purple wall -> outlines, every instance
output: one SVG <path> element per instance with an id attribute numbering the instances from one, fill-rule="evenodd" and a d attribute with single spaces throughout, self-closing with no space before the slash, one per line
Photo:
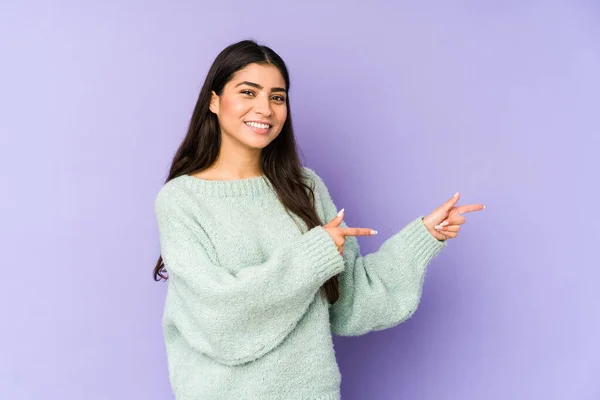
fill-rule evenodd
<path id="1" fill-rule="evenodd" d="M 324 177 L 338 206 L 346 208 L 346 222 L 379 229 L 379 236 L 360 240 L 365 255 L 417 215 L 429 213 L 459 189 L 462 204 L 482 202 L 487 209 L 470 215 L 461 233 L 431 265 L 420 308 L 413 318 L 395 328 L 356 338 L 334 339 L 342 373 L 344 399 L 600 399 L 600 303 L 597 296 L 599 274 L 598 165 L 592 161 L 600 151 L 600 7 L 597 2 L 557 1 L 521 2 L 429 1 L 416 4 L 352 6 L 347 2 L 237 2 L 98 1 L 86 5 L 73 1 L 4 2 L 0 6 L 0 151 L 3 217 L 0 226 L 3 319 L 0 331 L 0 399 L 171 399 L 160 322 L 166 285 L 150 279 L 159 252 L 152 202 L 165 177 L 172 156 L 185 131 L 197 94 L 213 57 L 229 43 L 249 36 L 273 47 L 288 63 L 292 76 L 291 102 L 297 133 L 307 163 Z"/>

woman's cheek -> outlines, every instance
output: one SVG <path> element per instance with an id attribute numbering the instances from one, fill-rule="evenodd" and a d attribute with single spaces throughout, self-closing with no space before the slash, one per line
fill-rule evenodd
<path id="1" fill-rule="evenodd" d="M 280 125 L 283 126 L 287 118 L 287 107 L 284 107 L 276 113 L 277 117 L 277 120 Z"/>
<path id="2" fill-rule="evenodd" d="M 242 101 L 237 100 L 234 98 L 223 98 L 222 101 L 221 105 L 223 113 L 228 115 L 229 116 L 235 116 L 240 113 L 243 109 L 244 105 Z"/>

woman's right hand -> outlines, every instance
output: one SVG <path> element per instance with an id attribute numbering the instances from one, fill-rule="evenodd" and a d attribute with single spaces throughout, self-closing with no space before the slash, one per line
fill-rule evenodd
<path id="1" fill-rule="evenodd" d="M 346 239 L 344 238 L 347 236 L 369 236 L 376 235 L 378 231 L 367 228 L 361 228 L 339 227 L 344 217 L 344 209 L 342 209 L 335 218 L 325 225 L 323 225 L 323 229 L 331 236 L 339 251 L 342 256 L 343 254 L 343 247 Z"/>

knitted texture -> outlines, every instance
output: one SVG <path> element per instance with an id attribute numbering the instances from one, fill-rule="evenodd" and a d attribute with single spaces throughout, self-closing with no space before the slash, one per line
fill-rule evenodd
<path id="1" fill-rule="evenodd" d="M 161 252 L 169 277 L 162 323 L 166 347 L 170 383 L 176 398 L 181 400 L 214 399 L 303 399 L 339 399 L 341 379 L 333 347 L 332 335 L 352 336 L 392 327 L 407 319 L 415 312 L 421 296 L 423 282 L 428 264 L 447 244 L 429 234 L 420 216 L 384 242 L 378 251 L 361 257 L 357 237 L 347 236 L 342 257 L 330 235 L 320 226 L 308 230 L 301 219 L 286 212 L 269 181 L 263 177 L 224 181 L 212 181 L 184 175 L 168 181 L 159 191 L 154 202 L 159 232 Z M 314 189 L 317 212 L 324 225 L 336 216 L 337 210 L 322 179 L 311 169 L 302 167 L 306 180 Z M 340 273 L 340 299 L 330 306 L 324 291 L 319 289 L 329 278 Z"/>

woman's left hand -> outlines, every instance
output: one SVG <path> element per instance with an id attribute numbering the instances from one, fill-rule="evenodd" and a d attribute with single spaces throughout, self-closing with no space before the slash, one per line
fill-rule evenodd
<path id="1" fill-rule="evenodd" d="M 427 216 L 423 218 L 423 223 L 431 234 L 437 239 L 442 241 L 451 238 L 456 238 L 460 229 L 460 225 L 464 224 L 466 220 L 461 214 L 474 211 L 480 211 L 486 207 L 481 204 L 473 204 L 469 205 L 455 206 L 459 199 L 460 195 L 458 191 L 454 196 Z"/>

